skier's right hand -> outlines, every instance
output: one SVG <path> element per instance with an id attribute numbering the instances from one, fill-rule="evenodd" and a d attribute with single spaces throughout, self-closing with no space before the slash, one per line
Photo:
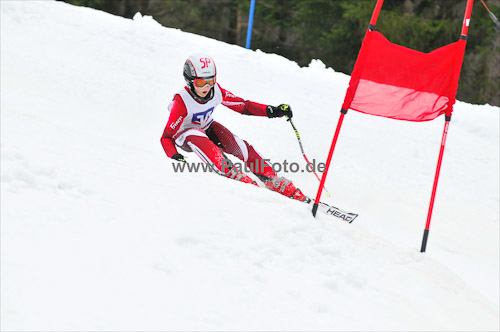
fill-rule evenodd
<path id="1" fill-rule="evenodd" d="M 186 162 L 186 159 L 185 161 L 184 156 L 178 153 L 174 155 L 171 158 L 178 161 L 182 162 Z"/>

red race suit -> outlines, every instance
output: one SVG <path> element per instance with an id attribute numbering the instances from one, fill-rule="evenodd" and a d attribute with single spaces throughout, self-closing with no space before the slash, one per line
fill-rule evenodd
<path id="1" fill-rule="evenodd" d="M 290 181 L 283 177 L 278 177 L 272 168 L 256 150 L 251 144 L 235 135 L 228 129 L 213 119 L 213 113 L 216 107 L 221 104 L 240 114 L 258 116 L 267 116 L 266 105 L 243 99 L 222 88 L 217 82 L 213 89 L 213 98 L 205 103 L 196 100 L 187 86 L 178 92 L 169 106 L 170 115 L 161 138 L 162 147 L 169 158 L 178 153 L 177 147 L 188 152 L 194 152 L 204 162 L 212 166 L 213 170 L 218 174 L 244 182 L 256 184 L 253 179 L 232 166 L 224 156 L 222 152 L 233 155 L 245 163 L 252 172 L 264 182 L 267 188 L 279 192 L 288 197 L 292 197 L 299 200 L 304 200 L 305 196 Z"/>

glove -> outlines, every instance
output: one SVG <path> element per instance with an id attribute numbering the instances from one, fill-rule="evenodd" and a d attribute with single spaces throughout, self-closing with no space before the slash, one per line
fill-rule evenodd
<path id="1" fill-rule="evenodd" d="M 293 115 L 291 108 L 288 104 L 282 104 L 276 107 L 269 105 L 268 105 L 266 109 L 267 115 L 270 118 L 286 116 L 291 119 Z"/>
<path id="2" fill-rule="evenodd" d="M 178 161 L 182 162 L 186 162 L 186 159 L 185 161 L 184 156 L 178 153 L 174 155 L 171 158 Z"/>

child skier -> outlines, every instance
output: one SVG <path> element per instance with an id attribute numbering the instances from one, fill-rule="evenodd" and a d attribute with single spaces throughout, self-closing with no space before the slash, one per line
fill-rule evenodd
<path id="1" fill-rule="evenodd" d="M 202 161 L 212 166 L 214 171 L 221 175 L 240 181 L 256 185 L 254 180 L 231 165 L 227 165 L 227 161 L 224 157 L 223 152 L 233 155 L 244 162 L 265 185 L 269 189 L 291 198 L 301 201 L 305 201 L 306 197 L 292 182 L 283 177 L 279 177 L 259 153 L 246 141 L 238 137 L 221 124 L 212 118 L 215 107 L 221 104 L 240 114 L 258 116 L 266 116 L 270 118 L 286 116 L 291 118 L 293 114 L 289 105 L 283 104 L 276 107 L 269 105 L 265 105 L 243 99 L 222 88 L 216 81 L 216 67 L 212 57 L 202 54 L 191 56 L 185 61 L 183 75 L 187 85 L 177 92 L 169 106 L 170 115 L 161 139 L 161 143 L 167 156 L 181 162 L 185 162 L 183 155 L 178 152 L 176 146 L 187 152 L 193 152 L 200 157 Z"/>

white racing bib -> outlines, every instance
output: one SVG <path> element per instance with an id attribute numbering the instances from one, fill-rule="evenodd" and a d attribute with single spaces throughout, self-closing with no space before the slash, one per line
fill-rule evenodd
<path id="1" fill-rule="evenodd" d="M 215 83 L 214 90 L 214 96 L 211 100 L 204 104 L 198 103 L 189 93 L 186 89 L 182 88 L 178 93 L 184 102 L 187 112 L 186 118 L 182 123 L 179 129 L 179 132 L 191 128 L 198 128 L 204 130 L 206 130 L 213 121 L 212 115 L 214 111 L 215 107 L 221 104 L 222 100 L 222 93 L 218 85 Z"/>

